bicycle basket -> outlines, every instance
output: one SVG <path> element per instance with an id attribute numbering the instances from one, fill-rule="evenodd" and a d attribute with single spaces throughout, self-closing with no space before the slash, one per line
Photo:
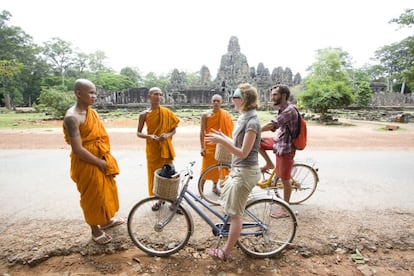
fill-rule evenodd
<path id="1" fill-rule="evenodd" d="M 154 172 L 154 183 L 153 190 L 154 194 L 160 197 L 160 198 L 169 199 L 174 199 L 177 197 L 180 180 L 179 176 L 175 178 L 168 178 L 158 175 L 162 168 L 158 169 Z"/>
<path id="2" fill-rule="evenodd" d="M 232 158 L 232 154 L 227 151 L 221 144 L 216 144 L 215 157 L 216 160 L 221 163 L 227 164 L 231 164 Z"/>

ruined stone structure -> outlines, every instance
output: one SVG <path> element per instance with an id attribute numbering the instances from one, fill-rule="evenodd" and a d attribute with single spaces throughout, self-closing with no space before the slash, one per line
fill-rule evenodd
<path id="1" fill-rule="evenodd" d="M 284 83 L 290 85 L 299 84 L 301 80 L 300 74 L 296 74 L 293 78 L 292 72 L 289 67 L 284 70 L 280 67 L 274 69 L 271 75 L 269 69 L 265 67 L 263 63 L 259 63 L 257 69 L 249 66 L 247 58 L 241 51 L 237 36 L 230 37 L 230 39 L 226 53 L 221 58 L 220 66 L 216 77 L 213 81 L 209 69 L 204 64 L 201 68 L 200 73 L 200 79 L 190 86 L 186 82 L 186 76 L 184 72 L 180 72 L 176 69 L 173 70 L 170 81 L 166 88 L 164 100 L 164 104 L 168 104 L 176 106 L 181 106 L 208 105 L 213 94 L 220 94 L 226 103 L 228 103 L 232 94 L 239 84 L 249 82 L 258 89 L 259 99 L 263 106 L 270 102 L 270 93 L 269 88 L 276 83 Z M 129 106 L 146 104 L 147 99 L 146 95 L 148 88 L 136 88 L 118 92 L 100 91 L 100 95 L 97 104 L 103 106 L 118 105 L 124 105 Z"/>
<path id="2" fill-rule="evenodd" d="M 203 108 L 209 106 L 211 97 L 215 94 L 220 94 L 225 101 L 225 105 L 230 103 L 230 97 L 239 84 L 248 82 L 255 86 L 258 90 L 260 103 L 262 107 L 270 106 L 270 93 L 269 88 L 276 83 L 282 83 L 292 86 L 301 83 L 302 80 L 300 74 L 293 75 L 291 69 L 279 67 L 273 69 L 272 73 L 265 67 L 263 63 L 259 63 L 257 67 L 249 66 L 247 58 L 242 52 L 237 37 L 232 36 L 230 39 L 226 53 L 221 58 L 220 66 L 214 80 L 212 77 L 209 68 L 203 65 L 200 71 L 200 78 L 190 85 L 186 83 L 187 79 L 185 73 L 174 69 L 171 75 L 170 81 L 164 92 L 163 104 L 178 108 L 187 106 L 192 108 L 197 107 Z M 114 107 L 136 107 L 141 108 L 147 106 L 147 98 L 148 88 L 135 88 L 122 91 L 99 91 L 97 105 L 105 108 Z M 386 85 L 382 83 L 372 82 L 371 87 L 373 92 L 372 107 L 379 106 L 412 106 L 414 103 L 414 97 L 412 94 L 404 95 L 397 93 L 386 93 Z"/>

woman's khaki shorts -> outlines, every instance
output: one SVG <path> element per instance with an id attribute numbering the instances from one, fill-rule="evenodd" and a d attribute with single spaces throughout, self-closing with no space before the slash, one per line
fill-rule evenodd
<path id="1" fill-rule="evenodd" d="M 249 195 L 251 191 L 260 179 L 261 175 L 259 166 L 255 166 L 253 167 L 233 167 L 228 177 L 225 182 L 220 199 L 221 206 L 223 207 L 225 214 L 231 217 L 240 217 L 243 215 L 246 203 Z"/>

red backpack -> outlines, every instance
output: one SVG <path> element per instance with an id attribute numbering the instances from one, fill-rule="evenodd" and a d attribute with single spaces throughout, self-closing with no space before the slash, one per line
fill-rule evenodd
<path id="1" fill-rule="evenodd" d="M 295 108 L 296 112 L 297 110 L 298 116 L 298 125 L 297 132 L 296 134 L 291 136 L 292 138 L 292 143 L 296 150 L 302 150 L 306 147 L 307 141 L 307 125 L 305 120 L 296 107 Z"/>

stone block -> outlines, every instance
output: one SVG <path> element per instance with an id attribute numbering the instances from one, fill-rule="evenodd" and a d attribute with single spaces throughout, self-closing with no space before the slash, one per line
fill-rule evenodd
<path id="1" fill-rule="evenodd" d="M 399 126 L 393 125 L 386 125 L 385 128 L 386 130 L 395 131 L 393 130 L 398 130 L 399 128 Z"/>

